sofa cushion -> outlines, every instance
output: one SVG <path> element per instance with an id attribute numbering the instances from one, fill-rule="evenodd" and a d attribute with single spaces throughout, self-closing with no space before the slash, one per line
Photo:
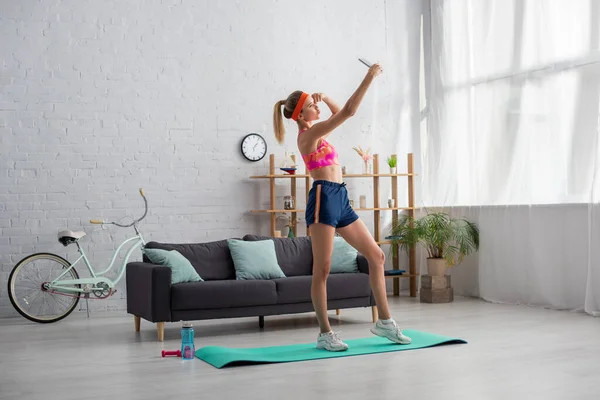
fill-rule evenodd
<path id="1" fill-rule="evenodd" d="M 146 248 L 155 248 L 169 250 L 176 250 L 189 260 L 203 280 L 216 280 L 235 279 L 235 271 L 233 262 L 226 239 L 217 241 L 202 243 L 183 243 L 179 244 L 165 243 L 161 243 L 153 241 L 146 244 Z M 144 261 L 149 263 L 149 261 L 144 255 Z"/>
<path id="2" fill-rule="evenodd" d="M 285 276 L 278 264 L 274 244 L 272 240 L 248 241 L 233 239 L 229 239 L 228 243 L 236 272 L 236 279 L 241 280 L 269 279 L 284 278 Z"/>
<path id="3" fill-rule="evenodd" d="M 142 253 L 149 258 L 152 263 L 169 267 L 171 270 L 171 284 L 186 282 L 195 282 L 204 280 L 199 275 L 188 259 L 175 250 L 167 250 L 151 248 L 145 248 Z"/>
<path id="4" fill-rule="evenodd" d="M 251 241 L 270 239 L 274 241 L 278 263 L 286 277 L 305 275 L 312 275 L 312 270 L 313 258 L 312 253 L 311 240 L 309 236 L 292 238 L 275 238 L 267 236 L 252 235 L 248 234 L 243 237 L 244 240 Z"/>
<path id="5" fill-rule="evenodd" d="M 359 272 L 357 257 L 358 253 L 356 249 L 349 244 L 341 236 L 336 236 L 334 239 L 334 245 L 332 253 L 330 272 L 331 274 L 342 273 L 354 273 Z"/>
<path id="6" fill-rule="evenodd" d="M 327 282 L 327 294 L 328 300 L 338 300 L 357 297 L 366 297 L 371 295 L 371 291 L 369 283 L 369 275 L 361 273 L 347 273 L 343 274 L 329 275 Z M 278 304 L 285 304 L 307 302 L 311 302 L 311 286 L 312 276 L 296 276 L 273 280 L 277 288 L 277 300 Z"/>
<path id="7" fill-rule="evenodd" d="M 171 293 L 171 308 L 174 310 L 188 310 L 254 306 L 276 304 L 277 298 L 276 287 L 274 281 L 264 280 L 215 280 L 213 281 L 180 283 L 172 286 Z"/>

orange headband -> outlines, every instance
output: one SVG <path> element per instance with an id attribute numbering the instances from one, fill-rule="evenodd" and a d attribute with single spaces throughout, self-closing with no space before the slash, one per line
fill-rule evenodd
<path id="1" fill-rule="evenodd" d="M 291 119 L 295 120 L 296 122 L 299 115 L 302 110 L 304 103 L 307 97 L 309 96 L 308 93 L 303 92 L 300 97 L 298 102 L 292 114 Z"/>

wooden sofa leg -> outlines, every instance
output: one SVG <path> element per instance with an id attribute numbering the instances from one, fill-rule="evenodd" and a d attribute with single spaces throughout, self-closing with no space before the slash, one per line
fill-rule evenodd
<path id="1" fill-rule="evenodd" d="M 138 316 L 134 316 L 134 321 L 135 331 L 138 332 L 140 331 L 141 318 Z"/>
<path id="2" fill-rule="evenodd" d="M 158 322 L 157 325 L 157 327 L 158 341 L 163 342 L 164 340 L 164 322 Z"/>
<path id="3" fill-rule="evenodd" d="M 372 306 L 372 322 L 375 323 L 378 319 L 378 311 L 377 306 Z"/>
<path id="4" fill-rule="evenodd" d="M 336 309 L 336 315 L 340 316 L 339 315 L 341 314 L 341 310 L 340 309 Z"/>
<path id="5" fill-rule="evenodd" d="M 264 316 L 259 316 L 259 328 L 264 328 Z"/>

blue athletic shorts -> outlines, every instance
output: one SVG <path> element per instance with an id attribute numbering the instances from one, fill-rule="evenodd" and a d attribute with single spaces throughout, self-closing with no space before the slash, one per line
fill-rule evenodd
<path id="1" fill-rule="evenodd" d="M 315 180 L 309 192 L 305 218 L 307 227 L 314 223 L 323 223 L 337 228 L 341 228 L 349 225 L 359 218 L 349 203 L 348 195 L 345 183 L 339 183 L 323 180 Z"/>

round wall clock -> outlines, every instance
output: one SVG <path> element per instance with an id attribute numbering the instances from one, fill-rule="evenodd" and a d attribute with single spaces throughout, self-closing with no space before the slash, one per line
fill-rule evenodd
<path id="1" fill-rule="evenodd" d="M 265 157 L 267 150 L 267 145 L 265 139 L 260 135 L 256 133 L 250 133 L 243 138 L 241 144 L 241 151 L 243 156 L 248 160 L 254 162 L 258 161 Z"/>

